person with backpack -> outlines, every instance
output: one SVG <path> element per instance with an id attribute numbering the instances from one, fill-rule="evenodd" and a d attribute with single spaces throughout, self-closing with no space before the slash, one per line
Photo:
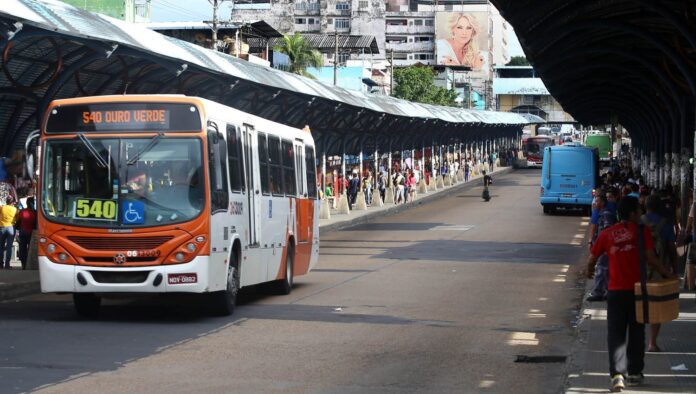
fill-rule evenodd
<path id="1" fill-rule="evenodd" d="M 646 213 L 641 218 L 641 223 L 650 229 L 651 238 L 654 244 L 654 251 L 657 258 L 666 271 L 676 274 L 676 263 L 677 259 L 676 242 L 676 235 L 674 231 L 674 227 L 668 218 L 661 214 L 664 208 L 660 196 L 656 195 L 652 195 L 647 198 L 646 205 Z M 661 324 L 650 324 L 651 332 L 647 352 L 661 352 L 660 348 L 657 344 L 657 338 L 660 332 Z M 648 274 L 648 279 L 663 279 L 654 269 L 649 269 Z"/>
<path id="2" fill-rule="evenodd" d="M 590 222 L 590 249 L 591 249 L 602 231 L 616 223 L 616 212 L 610 208 L 607 198 L 605 194 L 600 193 L 596 196 L 595 205 Z M 599 256 L 598 261 L 595 267 L 594 278 L 594 284 L 593 289 L 586 300 L 592 302 L 602 301 L 606 299 L 608 286 L 608 256 L 605 254 Z"/>

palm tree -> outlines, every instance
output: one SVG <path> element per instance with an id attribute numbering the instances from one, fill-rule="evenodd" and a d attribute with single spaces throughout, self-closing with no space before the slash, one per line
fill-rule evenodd
<path id="1" fill-rule="evenodd" d="M 319 51 L 311 47 L 307 41 L 297 32 L 293 35 L 285 35 L 282 41 L 282 45 L 277 45 L 274 50 L 288 55 L 290 62 L 290 72 L 314 79 L 316 78 L 305 70 L 309 67 L 319 68 L 323 66 L 323 57 Z"/>

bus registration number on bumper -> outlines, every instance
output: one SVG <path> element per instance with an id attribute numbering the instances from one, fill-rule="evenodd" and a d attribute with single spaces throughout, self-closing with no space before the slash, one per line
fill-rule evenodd
<path id="1" fill-rule="evenodd" d="M 168 282 L 170 285 L 181 284 L 190 284 L 197 283 L 197 273 L 185 273 L 181 274 L 168 274 Z"/>

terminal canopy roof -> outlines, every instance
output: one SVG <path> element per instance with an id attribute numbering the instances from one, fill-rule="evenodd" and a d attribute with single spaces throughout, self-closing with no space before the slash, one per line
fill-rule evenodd
<path id="1" fill-rule="evenodd" d="M 56 98 L 92 95 L 174 93 L 205 97 L 259 116 L 301 128 L 308 124 L 323 153 L 352 152 L 365 145 L 384 149 L 388 146 L 407 148 L 454 140 L 465 141 L 473 138 L 516 135 L 529 120 L 516 114 L 466 110 L 413 103 L 393 98 L 345 90 L 282 71 L 257 65 L 149 30 L 144 27 L 84 11 L 56 0 L 2 0 L 0 11 L 0 52 L 2 56 L 0 79 L 0 138 L 4 155 L 22 146 L 28 132 L 38 127 L 40 117 L 50 101 Z"/>
<path id="2" fill-rule="evenodd" d="M 629 130 L 634 141 L 645 147 L 661 146 L 668 152 L 680 152 L 680 147 L 693 146 L 694 98 L 696 90 L 696 0 L 608 0 L 596 1 L 574 0 L 491 0 L 503 16 L 513 25 L 528 58 L 550 92 L 575 119 L 586 125 L 617 123 L 623 124 Z"/>

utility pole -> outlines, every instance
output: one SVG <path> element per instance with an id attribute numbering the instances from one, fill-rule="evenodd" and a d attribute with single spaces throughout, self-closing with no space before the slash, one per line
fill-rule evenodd
<path id="1" fill-rule="evenodd" d="M 468 93 L 467 97 L 468 101 L 468 104 L 467 108 L 470 109 L 471 109 L 472 101 L 471 97 L 472 93 L 472 88 L 471 84 L 472 84 L 471 78 L 471 74 L 472 73 L 468 72 Z"/>
<path id="2" fill-rule="evenodd" d="M 393 84 L 394 66 L 394 52 L 393 47 L 390 51 L 390 96 L 393 96 Z"/>
<path id="3" fill-rule="evenodd" d="M 338 34 L 336 31 L 334 35 L 335 41 L 334 61 L 333 80 L 333 85 L 336 86 L 337 84 L 337 80 L 338 60 Z"/>
<path id="4" fill-rule="evenodd" d="M 217 34 L 219 27 L 219 21 L 218 12 L 219 6 L 223 3 L 229 0 L 208 0 L 213 7 L 213 21 L 205 21 L 212 26 L 212 35 L 213 49 L 217 51 Z"/>

